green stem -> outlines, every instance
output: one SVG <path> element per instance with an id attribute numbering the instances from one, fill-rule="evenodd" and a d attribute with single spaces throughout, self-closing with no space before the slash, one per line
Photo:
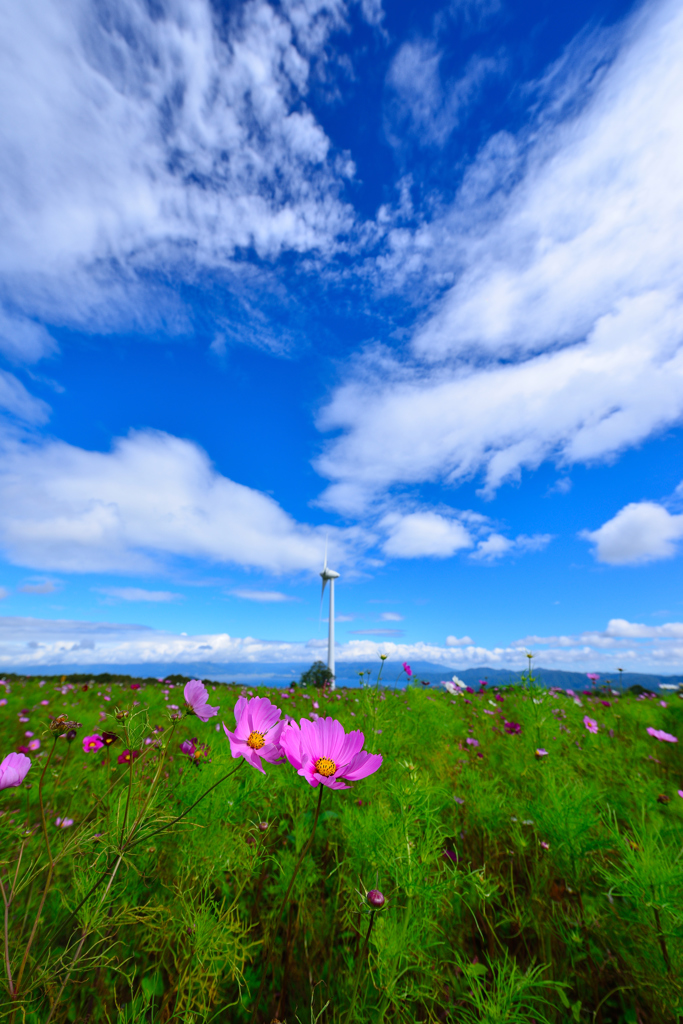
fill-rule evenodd
<path id="1" fill-rule="evenodd" d="M 320 811 L 324 786 L 320 783 L 318 801 L 310 837 L 304 845 L 297 861 L 286 892 L 277 912 L 273 934 L 273 938 L 276 935 L 284 909 L 287 903 L 300 867 L 314 840 L 318 820 Z M 267 950 L 266 962 L 264 968 L 259 989 L 252 1013 L 251 1024 L 255 1021 L 268 970 L 268 963 L 270 959 L 271 949 L 270 945 Z"/>
<path id="2" fill-rule="evenodd" d="M 365 938 L 364 944 L 359 958 L 350 1005 L 346 1018 L 346 1024 L 351 1024 L 353 1012 L 355 1008 L 357 996 L 358 988 L 368 947 L 369 941 L 373 927 L 376 911 L 371 909 L 369 926 Z"/>

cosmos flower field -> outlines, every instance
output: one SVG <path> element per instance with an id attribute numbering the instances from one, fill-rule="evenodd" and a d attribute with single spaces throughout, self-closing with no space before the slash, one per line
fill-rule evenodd
<path id="1" fill-rule="evenodd" d="M 683 1017 L 683 699 L 677 694 L 619 694 L 591 679 L 584 694 L 541 689 L 532 685 L 464 692 L 410 682 L 403 690 L 370 685 L 350 690 L 244 688 L 173 677 L 166 681 L 108 677 L 6 678 L 0 685 L 0 872 L 4 912 L 1 1018 L 13 1022 L 282 1022 L 314 1024 L 449 1022 L 500 1024 L 673 1024 Z"/>

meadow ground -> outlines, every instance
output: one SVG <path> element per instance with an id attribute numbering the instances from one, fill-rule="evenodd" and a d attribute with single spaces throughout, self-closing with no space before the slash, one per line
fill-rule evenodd
<path id="1" fill-rule="evenodd" d="M 32 1024 L 55 1022 L 316 1022 L 320 1024 L 446 1022 L 504 1024 L 673 1024 L 683 1018 L 683 755 L 683 698 L 673 695 L 566 694 L 525 686 L 456 696 L 419 685 L 397 690 L 369 687 L 340 691 L 256 689 L 294 719 L 334 716 L 347 730 L 363 729 L 366 750 L 384 755 L 380 769 L 345 791 L 311 787 L 290 764 L 264 764 L 266 775 L 232 755 L 220 722 L 234 729 L 233 709 L 242 687 L 208 684 L 209 699 L 221 712 L 206 722 L 185 715 L 182 682 L 7 678 L 0 700 L 0 759 L 24 746 L 33 764 L 24 782 L 0 791 L 0 877 L 5 908 L 1 1019 Z M 386 902 L 374 912 L 366 891 L 381 890 Z M 58 716 L 80 724 L 71 740 Z"/>

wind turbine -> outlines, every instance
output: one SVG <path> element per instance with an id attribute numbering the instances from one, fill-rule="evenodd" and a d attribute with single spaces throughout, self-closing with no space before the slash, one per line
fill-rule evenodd
<path id="1" fill-rule="evenodd" d="M 326 538 L 324 564 L 323 570 L 320 574 L 322 580 L 321 607 L 323 601 L 325 588 L 328 582 L 330 583 L 329 602 L 328 652 L 328 657 L 327 664 L 332 676 L 331 689 L 335 689 L 335 684 L 334 680 L 335 672 L 335 658 L 334 617 L 335 613 L 334 608 L 334 581 L 341 575 L 327 566 L 327 540 Z"/>

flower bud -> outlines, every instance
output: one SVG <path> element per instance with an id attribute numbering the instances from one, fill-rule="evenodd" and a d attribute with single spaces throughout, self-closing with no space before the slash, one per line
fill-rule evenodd
<path id="1" fill-rule="evenodd" d="M 366 898 L 368 903 L 373 910 L 381 909 L 384 905 L 385 901 L 384 895 L 378 890 L 372 890 L 367 893 Z"/>
<path id="2" fill-rule="evenodd" d="M 76 737 L 76 731 L 73 727 L 65 734 L 65 738 L 68 743 L 71 743 Z"/>
<path id="3" fill-rule="evenodd" d="M 267 831 L 269 827 L 269 823 L 265 821 L 261 821 L 258 826 L 261 831 L 263 832 Z"/>

